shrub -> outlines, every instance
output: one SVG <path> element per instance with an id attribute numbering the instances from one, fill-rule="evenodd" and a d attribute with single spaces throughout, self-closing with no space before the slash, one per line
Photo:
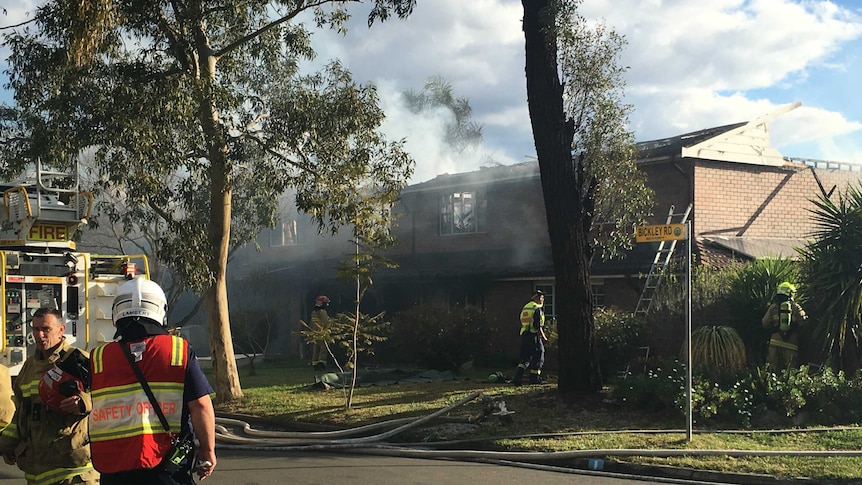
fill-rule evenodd
<path id="1" fill-rule="evenodd" d="M 631 375 L 626 379 L 618 382 L 613 391 L 613 397 L 624 405 L 647 411 L 672 411 L 677 409 L 677 403 L 680 399 L 680 394 L 685 395 L 685 382 L 686 376 L 684 363 L 674 359 L 666 361 L 662 365 L 648 371 L 644 374 Z"/>
<path id="2" fill-rule="evenodd" d="M 456 309 L 451 311 L 439 306 L 415 306 L 397 314 L 392 320 L 390 340 L 391 349 L 399 362 L 418 365 L 437 370 L 455 370 L 462 364 L 475 357 L 484 356 L 494 351 L 488 337 L 492 331 L 493 323 L 491 318 L 481 310 L 471 307 Z"/>
<path id="3" fill-rule="evenodd" d="M 623 370 L 635 354 L 638 346 L 643 345 L 642 334 L 645 324 L 642 318 L 636 317 L 633 313 L 621 311 L 611 308 L 596 308 L 594 314 L 596 347 L 599 358 L 599 363 L 602 374 L 606 378 L 614 375 L 618 371 Z"/>
<path id="4" fill-rule="evenodd" d="M 701 326 L 693 331 L 691 337 L 692 362 L 694 371 L 716 381 L 723 382 L 736 377 L 739 372 L 746 367 L 746 359 L 745 346 L 739 334 L 731 327 L 718 325 L 714 326 Z"/>
<path id="5" fill-rule="evenodd" d="M 807 424 L 827 426 L 855 424 L 862 420 L 862 410 L 851 404 L 862 401 L 862 378 L 847 379 L 843 372 L 835 373 L 829 369 L 813 373 L 806 365 L 776 373 L 760 368 L 747 370 L 732 384 L 723 385 L 699 375 L 694 376 L 692 388 L 692 419 L 700 425 L 744 427 L 757 427 L 795 426 Z M 641 376 L 633 376 L 614 387 L 613 396 L 623 405 L 651 411 L 672 411 L 684 415 L 686 407 L 685 384 L 685 365 L 678 361 L 672 361 Z"/>

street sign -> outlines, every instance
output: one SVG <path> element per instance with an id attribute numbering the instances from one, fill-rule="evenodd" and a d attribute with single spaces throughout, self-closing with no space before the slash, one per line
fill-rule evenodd
<path id="1" fill-rule="evenodd" d="M 687 234 L 685 224 L 665 224 L 661 225 L 636 226 L 636 242 L 640 243 L 647 242 L 679 240 L 683 240 L 687 238 Z"/>

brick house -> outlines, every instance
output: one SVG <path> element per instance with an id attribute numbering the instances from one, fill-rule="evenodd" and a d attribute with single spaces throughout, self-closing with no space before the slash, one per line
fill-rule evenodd
<path id="1" fill-rule="evenodd" d="M 506 353 L 516 354 L 516 315 L 535 287 L 548 291 L 547 312 L 554 315 L 553 269 L 537 162 L 485 168 L 474 172 L 444 175 L 405 188 L 395 212 L 400 216 L 393 231 L 400 242 L 387 253 L 401 267 L 380 272 L 363 304 L 366 313 L 384 310 L 390 315 L 412 305 L 434 302 L 451 306 L 476 305 L 495 317 L 497 329 L 489 338 L 494 347 Z M 795 105 L 752 121 L 702 130 L 665 139 L 639 143 L 638 167 L 645 172 L 655 193 L 654 224 L 665 224 L 668 212 L 678 212 L 690 205 L 696 258 L 700 264 L 719 264 L 725 260 L 794 255 L 794 248 L 804 244 L 814 227 L 807 213 L 817 195 L 836 191 L 860 180 L 860 167 L 786 158 L 769 144 L 769 121 Z M 245 285 L 254 281 L 279 289 L 281 328 L 296 329 L 296 322 L 307 317 L 315 295 L 323 292 L 333 299 L 335 310 L 348 311 L 354 296 L 350 287 L 334 280 L 334 265 L 352 250 L 344 238 L 316 236 L 313 227 L 301 216 L 284 216 L 280 226 L 259 238 L 260 252 L 238 251 L 230 270 Z M 605 262 L 594 259 L 592 274 L 595 304 L 635 309 L 658 243 L 638 244 L 625 260 Z M 292 354 L 302 347 L 298 340 L 282 330 L 276 348 L 288 348 Z"/>

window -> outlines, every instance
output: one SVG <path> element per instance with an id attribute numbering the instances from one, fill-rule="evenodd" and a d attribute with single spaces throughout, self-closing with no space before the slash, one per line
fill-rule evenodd
<path id="1" fill-rule="evenodd" d="M 594 284 L 591 284 L 592 294 L 592 304 L 594 308 L 605 308 L 605 299 L 604 286 L 602 283 Z"/>
<path id="2" fill-rule="evenodd" d="M 298 225 L 296 219 L 285 219 L 278 222 L 276 227 L 271 230 L 270 246 L 275 247 L 296 245 L 300 243 L 298 239 L 299 235 L 297 229 Z"/>
<path id="3" fill-rule="evenodd" d="M 545 293 L 544 306 L 544 311 L 546 319 L 556 318 L 554 300 L 555 302 L 554 293 L 554 288 L 555 288 L 553 284 L 549 284 L 547 285 L 536 285 L 534 290 L 540 290 Z"/>
<path id="4" fill-rule="evenodd" d="M 479 208 L 480 204 L 476 192 L 456 192 L 454 193 L 445 195 L 441 198 L 440 217 L 440 235 L 454 234 L 475 233 L 481 231 L 479 216 Z"/>
<path id="5" fill-rule="evenodd" d="M 480 290 L 473 286 L 466 287 L 458 286 L 447 289 L 447 306 L 450 311 L 461 308 L 472 307 L 484 309 L 482 294 Z"/>

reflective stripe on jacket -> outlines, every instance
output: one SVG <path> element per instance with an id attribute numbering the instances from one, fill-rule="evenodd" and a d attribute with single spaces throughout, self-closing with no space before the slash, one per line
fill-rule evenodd
<path id="1" fill-rule="evenodd" d="M 14 456 L 17 465 L 24 473 L 29 484 L 52 484 L 80 475 L 96 477 L 90 462 L 90 450 L 86 416 L 54 412 L 42 404 L 38 388 L 42 375 L 75 349 L 64 340 L 47 358 L 38 358 L 36 354 L 27 359 L 15 381 L 13 388 L 15 394 L 16 412 L 12 421 L 0 434 L 0 452 Z M 87 410 L 90 403 L 90 395 L 83 392 L 80 396 Z"/>
<path id="2" fill-rule="evenodd" d="M 172 435 L 164 429 L 137 377 L 121 347 L 122 343 L 112 342 L 97 348 L 92 352 L 91 363 L 93 410 L 90 415 L 90 434 L 94 465 L 102 474 L 156 467 L 171 448 Z M 188 343 L 182 338 L 170 335 L 157 335 L 129 344 L 132 353 L 174 433 L 178 433 L 181 427 L 185 375 L 188 362 Z"/>
<path id="3" fill-rule="evenodd" d="M 542 306 L 531 299 L 523 308 L 520 315 L 520 324 L 521 322 L 520 334 L 522 335 L 528 331 L 532 333 L 538 333 L 538 329 L 534 325 L 534 314 Z M 542 313 L 540 325 L 544 325 L 544 316 Z"/>
<path id="4" fill-rule="evenodd" d="M 790 300 L 779 303 L 779 331 L 786 332 L 790 327 L 792 319 L 792 305 Z"/>

